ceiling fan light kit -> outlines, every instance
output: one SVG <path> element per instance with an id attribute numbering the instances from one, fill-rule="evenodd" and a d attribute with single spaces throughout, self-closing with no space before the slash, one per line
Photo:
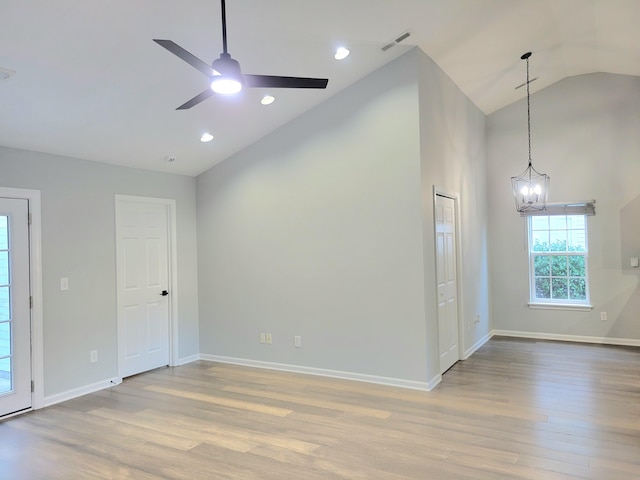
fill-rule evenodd
<path id="1" fill-rule="evenodd" d="M 538 211 L 546 209 L 550 177 L 548 175 L 539 173 L 532 165 L 531 150 L 531 126 L 530 103 L 529 57 L 531 56 L 531 52 L 527 52 L 521 56 L 521 60 L 526 60 L 527 111 L 528 141 L 528 167 L 519 175 L 511 178 L 513 193 L 517 212 L 523 213 L 536 210 Z"/>
<path id="2" fill-rule="evenodd" d="M 214 60 L 211 66 L 170 40 L 154 39 L 155 42 L 198 70 L 209 78 L 210 88 L 197 95 L 177 108 L 177 110 L 189 109 L 216 94 L 230 95 L 240 92 L 243 87 L 254 88 L 300 88 L 323 89 L 328 85 L 328 79 L 318 78 L 294 77 L 242 74 L 240 64 L 227 52 L 226 15 L 225 0 L 221 0 L 222 28 L 223 51 L 218 59 Z"/>
<path id="3" fill-rule="evenodd" d="M 227 95 L 237 93 L 242 89 L 242 77 L 239 63 L 235 60 L 227 53 L 222 53 L 219 58 L 212 63 L 212 68 L 214 72 L 210 85 L 212 90 L 216 93 Z"/>

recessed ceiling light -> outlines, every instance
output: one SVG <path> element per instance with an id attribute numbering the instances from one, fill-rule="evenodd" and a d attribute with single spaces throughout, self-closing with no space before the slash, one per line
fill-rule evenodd
<path id="1" fill-rule="evenodd" d="M 350 53 L 350 52 L 347 48 L 343 47 L 339 47 L 336 51 L 334 58 L 337 60 L 342 60 L 346 58 Z"/>
<path id="2" fill-rule="evenodd" d="M 212 141 L 214 137 L 209 133 L 208 132 L 201 135 L 200 141 L 204 143 Z"/>
<path id="3" fill-rule="evenodd" d="M 265 95 L 261 100 L 261 104 L 264 105 L 268 105 L 272 104 L 275 100 L 275 97 L 274 97 L 270 95 Z"/>

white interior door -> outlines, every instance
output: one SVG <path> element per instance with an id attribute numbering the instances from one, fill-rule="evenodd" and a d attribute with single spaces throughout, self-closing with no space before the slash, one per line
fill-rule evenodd
<path id="1" fill-rule="evenodd" d="M 458 336 L 458 307 L 456 247 L 456 231 L 455 202 L 452 198 L 436 195 L 435 215 L 436 231 L 436 252 L 437 262 L 436 266 L 439 334 L 440 370 L 442 374 L 460 359 Z"/>
<path id="2" fill-rule="evenodd" d="M 31 369 L 31 329 L 30 306 L 29 263 L 28 200 L 0 198 L 0 416 L 6 415 L 31 408 L 32 404 L 31 385 L 32 376 Z"/>
<path id="3" fill-rule="evenodd" d="M 118 321 L 119 358 L 120 376 L 125 377 L 170 364 L 169 334 L 170 330 L 169 261 L 169 207 L 161 202 L 117 197 L 116 208 Z"/>

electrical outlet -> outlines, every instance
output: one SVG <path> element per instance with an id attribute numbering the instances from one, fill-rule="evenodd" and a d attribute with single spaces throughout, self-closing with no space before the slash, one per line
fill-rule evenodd
<path id="1" fill-rule="evenodd" d="M 601 312 L 600 315 L 601 321 L 603 321 L 603 322 L 608 320 L 607 316 L 607 312 Z"/>
<path id="2" fill-rule="evenodd" d="M 264 333 L 260 333 L 260 342 L 261 344 L 265 344 L 266 342 L 266 334 Z"/>
<path id="3" fill-rule="evenodd" d="M 265 335 L 266 339 L 266 343 L 268 344 L 272 344 L 272 334 L 270 333 L 268 333 Z"/>
<path id="4" fill-rule="evenodd" d="M 64 277 L 60 278 L 60 289 L 61 291 L 65 291 L 69 290 L 69 280 L 67 277 Z"/>
<path id="5" fill-rule="evenodd" d="M 98 352 L 97 350 L 93 350 L 91 351 L 90 352 L 90 363 L 97 363 L 98 361 Z"/>
<path id="6" fill-rule="evenodd" d="M 294 347 L 299 348 L 301 348 L 301 336 L 294 336 Z"/>

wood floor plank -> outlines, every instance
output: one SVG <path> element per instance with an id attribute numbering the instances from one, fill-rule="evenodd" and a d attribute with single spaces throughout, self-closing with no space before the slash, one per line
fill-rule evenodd
<path id="1" fill-rule="evenodd" d="M 294 395 L 272 392 L 267 392 L 263 389 L 252 389 L 241 387 L 229 386 L 223 388 L 224 391 L 231 392 L 258 398 L 276 400 L 290 404 L 298 404 L 314 406 L 319 408 L 351 413 L 357 415 L 370 416 L 383 419 L 387 418 L 391 416 L 391 412 L 373 408 L 363 407 L 359 405 L 343 402 L 338 402 L 327 400 L 319 400 L 315 398 L 298 394 Z"/>
<path id="2" fill-rule="evenodd" d="M 197 362 L 179 367 L 159 369 L 126 379 L 121 385 L 34 412 L 0 421 L 0 479 L 22 480 L 81 479 L 191 480 L 195 479 L 264 480 L 302 479 L 309 480 L 371 479 L 380 480 L 632 480 L 640 477 L 640 349 L 494 337 L 465 362 L 459 362 L 444 375 L 441 385 L 429 392 L 209 362 Z"/>
<path id="3" fill-rule="evenodd" d="M 210 403 L 214 405 L 227 407 L 256 412 L 274 416 L 283 417 L 290 414 L 292 410 L 276 407 L 270 407 L 260 403 L 237 400 L 211 395 L 193 392 L 189 392 L 172 388 L 153 386 L 144 387 L 146 390 L 187 399 Z"/>

